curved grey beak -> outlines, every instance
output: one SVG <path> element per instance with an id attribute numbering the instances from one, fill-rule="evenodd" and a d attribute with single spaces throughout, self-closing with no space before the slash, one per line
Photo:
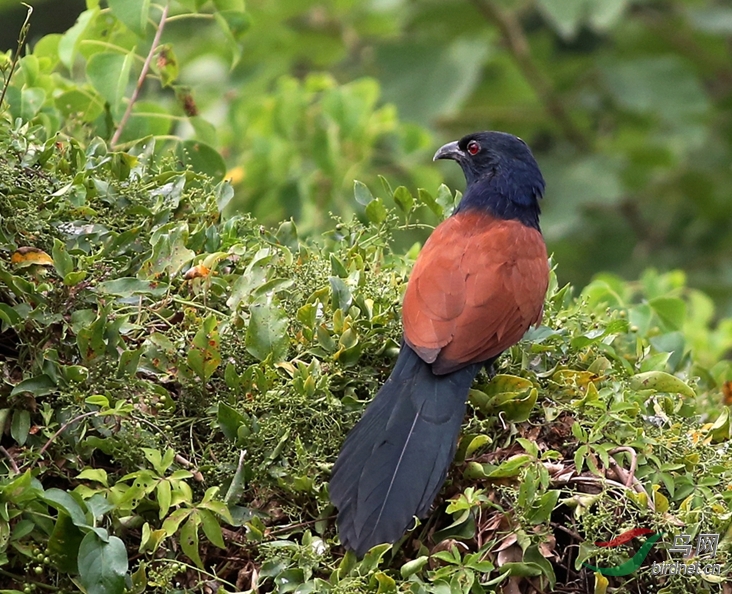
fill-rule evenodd
<path id="1" fill-rule="evenodd" d="M 433 157 L 433 161 L 441 159 L 450 159 L 457 160 L 465 155 L 458 145 L 458 141 L 454 141 L 444 145 L 435 153 Z"/>

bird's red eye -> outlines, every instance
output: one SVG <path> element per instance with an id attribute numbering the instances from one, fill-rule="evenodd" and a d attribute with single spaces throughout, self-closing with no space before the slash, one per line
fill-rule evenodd
<path id="1" fill-rule="evenodd" d="M 476 155 L 480 150 L 480 144 L 476 141 L 473 140 L 468 143 L 467 148 L 468 152 L 472 155 Z"/>

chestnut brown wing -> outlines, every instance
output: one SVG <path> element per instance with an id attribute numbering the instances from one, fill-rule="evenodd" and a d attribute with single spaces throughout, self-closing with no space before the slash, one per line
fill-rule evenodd
<path id="1" fill-rule="evenodd" d="M 514 220 L 497 219 L 483 213 L 469 211 L 451 217 L 438 226 L 424 246 L 411 275 L 403 304 L 404 337 L 407 343 L 426 361 L 433 364 L 433 372 L 440 374 L 449 373 L 472 363 L 484 361 L 496 356 L 517 342 L 531 325 L 540 322 L 549 273 L 545 244 L 539 232 Z"/>

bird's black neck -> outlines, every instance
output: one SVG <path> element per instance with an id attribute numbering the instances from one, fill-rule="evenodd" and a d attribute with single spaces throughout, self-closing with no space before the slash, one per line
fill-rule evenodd
<path id="1" fill-rule="evenodd" d="M 481 210 L 489 213 L 496 218 L 517 220 L 527 226 L 540 230 L 539 221 L 540 208 L 538 202 L 543 192 L 544 186 L 542 177 L 532 177 L 518 178 L 494 172 L 489 175 L 469 181 L 466 191 L 454 213 L 469 210 Z"/>

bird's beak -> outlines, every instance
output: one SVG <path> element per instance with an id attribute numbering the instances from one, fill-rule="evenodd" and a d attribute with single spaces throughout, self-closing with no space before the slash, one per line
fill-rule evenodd
<path id="1" fill-rule="evenodd" d="M 433 157 L 433 161 L 441 159 L 449 159 L 458 160 L 464 156 L 464 152 L 459 148 L 457 140 L 444 145 L 435 153 Z"/>

